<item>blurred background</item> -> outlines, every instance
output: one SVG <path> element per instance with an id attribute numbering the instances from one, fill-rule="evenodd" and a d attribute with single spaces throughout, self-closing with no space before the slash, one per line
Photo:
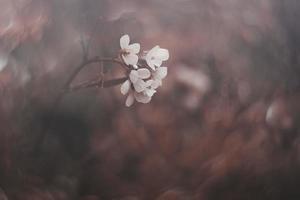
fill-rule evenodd
<path id="1" fill-rule="evenodd" d="M 300 1 L 292 0 L 122 0 L 0 0 L 0 199 L 33 200 L 170 200 L 282 200 L 300 199 L 299 187 L 300 181 L 300 139 L 299 135 L 300 121 L 300 70 L 299 63 L 300 41 L 300 28 L 298 21 L 300 14 Z M 119 49 L 119 37 L 129 33 L 133 42 L 140 42 L 144 51 L 158 45 L 169 50 L 168 75 L 162 86 L 149 104 L 136 104 L 128 109 L 124 104 L 125 98 L 120 92 L 120 86 L 108 89 L 92 88 L 67 94 L 57 103 L 64 82 L 80 62 L 83 55 L 80 41 L 90 41 L 89 52 L 91 56 L 115 57 Z M 99 64 L 94 64 L 84 69 L 74 81 L 75 83 L 100 76 Z M 111 64 L 106 64 L 107 77 L 119 77 L 120 71 Z"/>

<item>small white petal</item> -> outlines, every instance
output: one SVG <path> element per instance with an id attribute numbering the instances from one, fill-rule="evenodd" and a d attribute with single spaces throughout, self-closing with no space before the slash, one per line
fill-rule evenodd
<path id="1" fill-rule="evenodd" d="M 131 65 L 133 66 L 137 64 L 138 60 L 138 56 L 134 54 L 130 54 L 126 55 L 122 55 L 124 61 L 127 65 Z"/>
<path id="2" fill-rule="evenodd" d="M 130 45 L 127 47 L 127 48 L 129 52 L 134 54 L 138 54 L 140 50 L 140 44 L 139 43 L 135 43 Z"/>
<path id="3" fill-rule="evenodd" d="M 134 95 L 131 93 L 130 93 L 127 98 L 125 103 L 127 107 L 130 107 L 134 102 Z"/>
<path id="4" fill-rule="evenodd" d="M 130 88 L 131 83 L 129 82 L 131 81 L 127 80 L 122 84 L 120 89 L 122 94 L 124 95 L 128 93 Z"/>
<path id="5" fill-rule="evenodd" d="M 152 49 L 148 51 L 147 56 L 151 56 L 161 48 L 157 45 L 156 46 L 152 48 Z"/>
<path id="6" fill-rule="evenodd" d="M 150 79 L 151 80 L 148 80 L 144 83 L 146 83 L 145 86 L 148 87 L 149 87 L 153 84 L 154 80 Z"/>
<path id="7" fill-rule="evenodd" d="M 154 80 L 151 86 L 153 89 L 157 89 L 158 87 L 162 85 L 162 81 L 158 79 L 157 79 L 155 80 Z"/>
<path id="8" fill-rule="evenodd" d="M 145 59 L 148 65 L 151 69 L 155 70 L 155 67 L 153 61 L 156 59 L 154 53 L 155 55 L 155 53 L 159 48 L 159 46 L 156 46 L 154 47 L 150 50 L 148 51 L 145 57 Z"/>
<path id="9" fill-rule="evenodd" d="M 131 70 L 131 71 L 129 75 L 130 81 L 133 83 L 135 83 L 139 80 L 139 76 L 137 70 Z"/>
<path id="10" fill-rule="evenodd" d="M 165 61 L 169 59 L 169 51 L 167 49 L 163 49 L 161 48 L 157 50 L 154 54 L 154 56 L 162 60 L 163 61 Z"/>
<path id="11" fill-rule="evenodd" d="M 135 91 L 134 96 L 136 100 L 137 101 L 141 103 L 149 103 L 151 101 L 151 97 L 148 96 L 142 93 L 138 93 L 136 92 Z"/>
<path id="12" fill-rule="evenodd" d="M 150 67 L 155 70 L 155 67 L 153 66 L 160 67 L 162 63 L 162 62 L 168 60 L 169 58 L 169 51 L 167 49 L 163 49 L 161 48 L 157 45 L 158 46 L 153 47 L 146 55 L 145 59 L 147 63 L 149 66 Z"/>
<path id="13" fill-rule="evenodd" d="M 121 49 L 126 49 L 129 45 L 130 40 L 129 35 L 125 34 L 127 35 L 123 35 L 120 39 L 120 45 Z"/>
<path id="14" fill-rule="evenodd" d="M 151 76 L 151 72 L 147 69 L 146 68 L 142 68 L 137 70 L 138 74 L 138 76 L 142 79 L 146 79 L 150 77 Z"/>
<path id="15" fill-rule="evenodd" d="M 147 89 L 144 91 L 147 96 L 152 97 L 156 92 L 156 90 L 152 89 Z"/>
<path id="16" fill-rule="evenodd" d="M 152 60 L 152 62 L 156 67 L 160 67 L 162 64 L 162 60 L 157 58 L 156 58 Z"/>
<path id="17" fill-rule="evenodd" d="M 153 70 L 155 70 L 155 66 L 153 62 L 149 59 L 146 58 L 146 61 L 149 67 Z"/>
<path id="18" fill-rule="evenodd" d="M 154 77 L 155 75 L 155 78 L 160 79 L 164 79 L 167 75 L 167 67 L 160 67 L 156 69 L 155 73 Z"/>
<path id="19" fill-rule="evenodd" d="M 136 92 L 143 92 L 141 91 L 145 90 L 146 86 L 146 83 L 141 79 L 137 79 L 139 80 L 135 83 L 133 85 Z"/>

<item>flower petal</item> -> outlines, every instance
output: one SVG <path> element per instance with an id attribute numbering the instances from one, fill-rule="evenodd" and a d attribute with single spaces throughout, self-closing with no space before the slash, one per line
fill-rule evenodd
<path id="1" fill-rule="evenodd" d="M 131 70 L 131 71 L 129 75 L 130 81 L 133 83 L 135 83 L 139 80 L 139 76 L 137 70 Z"/>
<path id="2" fill-rule="evenodd" d="M 146 58 L 147 65 L 153 70 L 155 71 L 155 66 L 151 59 L 148 59 Z"/>
<path id="3" fill-rule="evenodd" d="M 129 45 L 130 40 L 129 35 L 125 34 L 127 35 L 123 35 L 120 39 L 120 45 L 121 49 L 126 49 Z"/>
<path id="4" fill-rule="evenodd" d="M 145 57 L 145 59 L 148 65 L 151 69 L 155 70 L 154 61 L 156 59 L 155 56 L 156 52 L 159 50 L 159 46 L 158 45 L 152 48 L 152 49 L 148 51 Z"/>
<path id="5" fill-rule="evenodd" d="M 152 89 L 146 89 L 144 92 L 147 96 L 152 97 L 156 92 L 156 90 Z"/>
<path id="6" fill-rule="evenodd" d="M 140 50 L 140 44 L 139 43 L 135 43 L 130 45 L 127 47 L 127 48 L 129 52 L 134 54 L 138 54 Z"/>
<path id="7" fill-rule="evenodd" d="M 129 107 L 134 103 L 134 99 L 135 99 L 133 94 L 131 93 L 130 93 L 127 98 L 125 104 L 128 108 Z"/>
<path id="8" fill-rule="evenodd" d="M 146 56 L 149 56 L 150 57 L 154 55 L 160 48 L 157 44 L 155 47 L 154 47 L 150 50 L 148 52 Z"/>
<path id="9" fill-rule="evenodd" d="M 158 87 L 162 85 L 162 81 L 159 79 L 155 79 L 157 80 L 154 80 L 151 86 L 153 89 L 157 89 Z"/>
<path id="10" fill-rule="evenodd" d="M 157 45 L 158 46 L 153 47 L 146 55 L 145 59 L 147 63 L 149 66 L 150 67 L 155 70 L 154 66 L 159 67 L 161 66 L 162 62 L 168 60 L 169 58 L 169 51 L 167 49 L 163 49 L 161 48 Z"/>
<path id="11" fill-rule="evenodd" d="M 139 80 L 135 83 L 133 85 L 136 92 L 143 92 L 141 91 L 145 90 L 146 86 L 146 83 L 141 79 L 137 79 Z"/>
<path id="12" fill-rule="evenodd" d="M 153 64 L 157 67 L 160 67 L 162 64 L 162 60 L 158 58 L 156 58 L 152 60 Z"/>
<path id="13" fill-rule="evenodd" d="M 128 93 L 130 88 L 131 83 L 129 82 L 131 81 L 127 80 L 122 84 L 120 89 L 122 94 L 124 95 Z"/>
<path id="14" fill-rule="evenodd" d="M 168 70 L 167 67 L 158 67 L 156 70 L 154 75 L 156 79 L 164 79 L 167 75 Z"/>
<path id="15" fill-rule="evenodd" d="M 126 55 L 122 55 L 124 62 L 128 65 L 133 65 L 133 66 L 137 64 L 138 60 L 138 56 L 134 54 L 130 54 Z"/>
<path id="16" fill-rule="evenodd" d="M 148 80 L 144 83 L 146 83 L 145 86 L 148 87 L 149 87 L 153 84 L 154 80 L 150 79 L 151 80 Z"/>
<path id="17" fill-rule="evenodd" d="M 165 61 L 169 59 L 169 51 L 167 49 L 163 49 L 161 48 L 157 50 L 154 54 L 154 56 L 162 60 L 163 61 Z"/>
<path id="18" fill-rule="evenodd" d="M 151 97 L 148 96 L 142 93 L 138 93 L 136 92 L 135 91 L 134 96 L 136 100 L 137 101 L 141 103 L 149 103 L 151 101 Z"/>
<path id="19" fill-rule="evenodd" d="M 138 74 L 138 76 L 142 79 L 146 79 L 150 77 L 151 76 L 151 72 L 147 69 L 146 68 L 142 68 L 137 70 Z"/>

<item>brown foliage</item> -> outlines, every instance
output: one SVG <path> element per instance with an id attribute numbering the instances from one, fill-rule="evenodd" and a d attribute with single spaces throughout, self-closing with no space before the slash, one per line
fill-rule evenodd
<path id="1" fill-rule="evenodd" d="M 183 200 L 198 199 L 202 200 L 287 199 L 300 199 L 298 186 L 300 182 L 299 163 L 299 60 L 298 28 L 288 11 L 298 13 L 300 5 L 291 0 L 268 0 L 262 1 L 246 0 L 234 1 L 200 0 L 111 1 L 105 0 L 0 0 L 0 70 L 3 59 L 8 61 L 0 73 L 0 199 L 33 200 L 71 199 L 92 200 L 112 199 L 133 200 L 145 199 L 168 200 Z M 117 87 L 108 89 L 91 88 L 66 94 L 59 104 L 53 104 L 70 72 L 79 64 L 83 54 L 80 44 L 80 40 L 90 41 L 89 52 L 91 56 L 114 56 L 119 48 L 118 40 L 125 32 L 147 49 L 157 44 L 169 49 L 171 57 L 167 65 L 169 69 L 168 76 L 152 102 L 146 105 L 136 104 L 129 109 L 124 106 L 124 98 Z M 99 77 L 99 66 L 95 64 L 83 70 L 74 82 Z M 114 65 L 106 64 L 107 77 L 119 76 L 120 72 Z"/>

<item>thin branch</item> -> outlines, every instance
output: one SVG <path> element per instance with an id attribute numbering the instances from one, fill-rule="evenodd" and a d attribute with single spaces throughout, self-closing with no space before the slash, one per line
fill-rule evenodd
<path id="1" fill-rule="evenodd" d="M 128 79 L 127 77 L 123 77 L 121 78 L 113 79 L 105 81 L 102 79 L 95 79 L 90 81 L 86 81 L 70 87 L 64 92 L 72 92 L 83 89 L 94 87 L 98 87 L 105 88 L 112 87 L 118 85 L 122 83 Z"/>
<path id="2" fill-rule="evenodd" d="M 112 62 L 117 63 L 123 66 L 124 64 L 123 62 L 117 59 L 105 58 L 99 58 L 98 56 L 93 58 L 92 58 L 88 60 L 83 60 L 81 64 L 77 66 L 73 72 L 72 72 L 70 76 L 67 80 L 63 88 L 63 91 L 67 90 L 69 87 L 69 86 L 71 83 L 82 69 L 86 66 L 93 63 L 104 62 Z"/>
<path id="3" fill-rule="evenodd" d="M 93 87 L 99 85 L 99 80 L 100 82 L 100 87 L 102 83 L 104 87 L 109 87 L 120 84 L 126 80 L 125 78 L 118 79 L 112 80 L 105 82 L 104 82 L 101 77 L 100 80 L 98 77 L 98 82 L 93 81 L 89 83 L 87 82 L 81 86 L 79 85 L 75 86 L 71 88 L 70 85 L 75 78 L 82 69 L 86 66 L 93 63 L 106 62 L 111 62 L 119 64 L 124 67 L 124 63 L 121 61 L 117 59 L 107 58 L 100 58 L 97 56 L 87 60 L 83 59 L 83 61 L 78 65 L 67 79 L 54 101 L 54 106 L 58 105 L 61 100 L 66 93 L 73 91 L 78 90 L 82 88 L 86 88 Z"/>

